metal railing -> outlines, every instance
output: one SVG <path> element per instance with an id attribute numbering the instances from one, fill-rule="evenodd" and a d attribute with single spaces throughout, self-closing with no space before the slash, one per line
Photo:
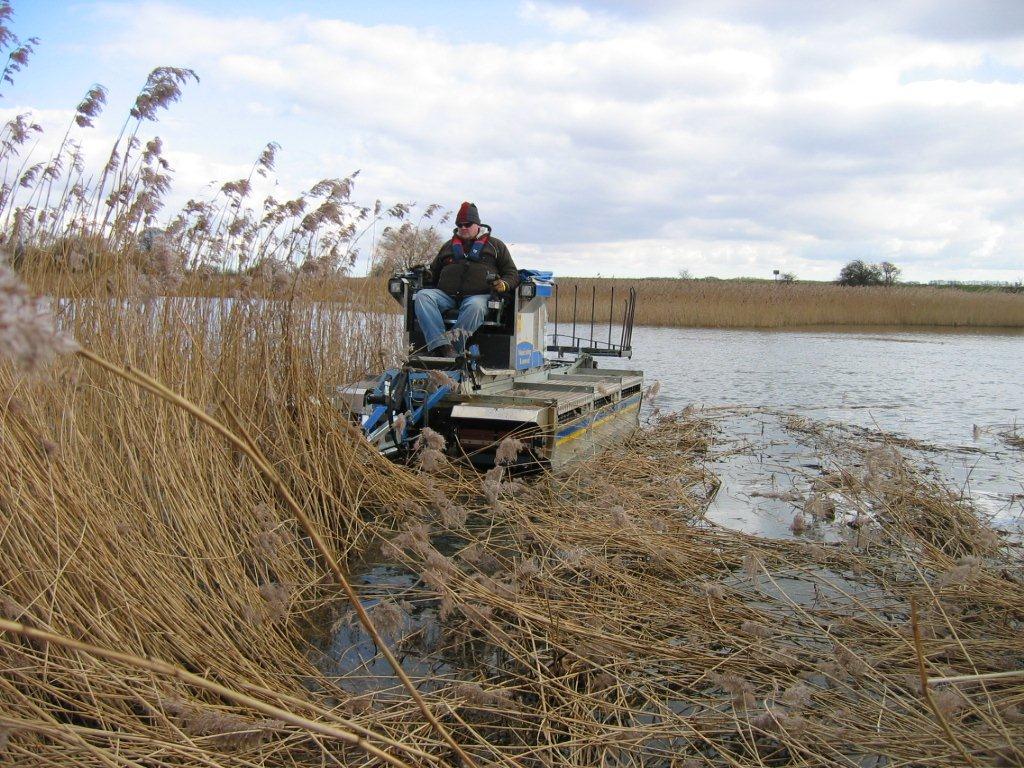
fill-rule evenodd
<path id="1" fill-rule="evenodd" d="M 613 341 L 613 329 L 615 321 L 615 287 L 612 285 L 608 308 L 607 339 L 595 337 L 596 309 L 596 286 L 592 286 L 589 319 L 589 333 L 584 335 L 585 325 L 578 330 L 579 286 L 573 285 L 571 328 L 571 333 L 560 333 L 558 316 L 559 300 L 559 286 L 556 282 L 554 293 L 555 304 L 554 317 L 554 331 L 551 338 L 552 342 L 546 347 L 547 351 L 557 353 L 559 358 L 569 355 L 589 354 L 595 356 L 631 357 L 631 343 L 637 295 L 636 288 L 630 287 L 622 304 L 621 323 L 617 341 Z M 563 327 L 568 324 L 563 322 Z"/>

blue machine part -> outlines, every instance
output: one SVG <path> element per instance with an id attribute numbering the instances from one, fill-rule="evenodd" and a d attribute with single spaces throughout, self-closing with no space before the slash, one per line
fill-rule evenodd
<path id="1" fill-rule="evenodd" d="M 554 280 L 552 271 L 542 270 L 522 269 L 518 271 L 522 280 L 530 279 L 536 286 L 536 296 L 546 298 L 553 295 L 553 286 Z"/>
<path id="2" fill-rule="evenodd" d="M 376 385 L 370 392 L 378 396 L 385 396 L 390 394 L 392 383 L 401 370 L 392 368 L 385 371 L 379 378 Z M 362 426 L 366 433 L 371 432 L 389 410 L 387 406 L 383 405 L 375 405 L 371 413 L 363 417 Z"/>
<path id="3" fill-rule="evenodd" d="M 419 407 L 412 411 L 412 415 L 409 421 L 416 426 L 422 422 L 427 412 L 436 405 L 452 390 L 448 385 L 439 387 L 439 388 L 425 397 Z M 398 438 L 403 442 L 406 440 L 408 428 L 406 428 L 406 432 Z M 453 371 L 448 375 L 457 374 L 461 375 L 461 372 Z"/>
<path id="4" fill-rule="evenodd" d="M 519 269 L 519 275 L 524 278 L 533 278 L 540 281 L 547 282 L 553 282 L 553 272 L 547 270 Z"/>
<path id="5" fill-rule="evenodd" d="M 376 404 L 370 414 L 363 417 L 362 426 L 365 434 L 374 441 L 385 436 L 390 432 L 387 416 L 389 412 L 393 414 L 407 413 L 406 426 L 401 435 L 395 435 L 398 445 L 405 444 L 408 440 L 408 428 L 421 424 L 429 410 L 434 407 L 451 391 L 452 387 L 444 385 L 431 392 L 428 387 L 429 377 L 426 371 L 410 371 L 406 372 L 401 369 L 389 369 L 382 374 L 374 388 L 368 391 L 378 399 L 387 399 L 387 404 Z M 457 383 L 462 377 L 462 370 L 451 370 L 444 372 Z M 399 401 L 393 401 L 395 387 L 401 388 Z M 404 381 L 400 378 L 404 375 L 408 378 Z"/>
<path id="6" fill-rule="evenodd" d="M 374 407 L 373 411 L 370 414 L 363 417 L 363 428 L 365 432 L 369 433 L 373 428 L 382 418 L 386 414 L 388 410 L 386 406 L 379 405 Z"/>
<path id="7" fill-rule="evenodd" d="M 517 344 L 516 353 L 516 370 L 525 370 L 533 367 L 534 352 L 534 348 L 532 344 L 528 342 L 521 342 Z M 543 363 L 543 354 L 541 357 Z"/>

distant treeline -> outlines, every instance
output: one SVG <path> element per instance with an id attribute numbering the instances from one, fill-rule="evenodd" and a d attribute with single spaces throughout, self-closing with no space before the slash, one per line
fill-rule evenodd
<path id="1" fill-rule="evenodd" d="M 1007 281 L 972 281 L 940 280 L 928 281 L 927 285 L 940 288 L 953 288 L 968 291 L 1000 291 L 1012 293 L 1024 293 L 1024 281 L 1011 282 Z"/>
<path id="2" fill-rule="evenodd" d="M 952 288 L 970 291 L 1004 291 L 1013 293 L 1024 292 L 1024 281 L 969 281 L 949 280 L 911 281 L 901 280 L 892 286 L 884 286 Z M 681 277 L 651 277 L 637 278 L 649 281 L 663 281 L 668 283 L 684 281 L 720 283 L 748 283 L 790 285 L 796 284 L 823 285 L 835 284 L 835 280 L 817 280 L 792 277 L 780 279 L 746 276 L 723 278 L 714 276 L 696 277 L 685 276 Z M 595 279 L 624 279 L 615 277 L 603 278 L 599 276 Z"/>

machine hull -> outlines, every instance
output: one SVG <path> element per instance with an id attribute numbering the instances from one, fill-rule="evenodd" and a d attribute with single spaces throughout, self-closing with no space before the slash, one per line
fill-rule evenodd
<path id="1" fill-rule="evenodd" d="M 541 426 L 538 453 L 546 467 L 556 469 L 622 440 L 638 426 L 642 396 L 643 374 L 639 371 L 597 369 L 590 358 L 585 357 L 568 366 L 554 366 L 543 371 L 542 376 L 514 380 L 509 391 L 513 397 L 531 399 L 535 402 L 543 402 L 544 416 L 539 421 Z"/>
<path id="2" fill-rule="evenodd" d="M 639 425 L 639 412 L 643 393 L 638 393 L 622 399 L 616 403 L 610 403 L 558 430 L 551 444 L 548 459 L 551 469 L 557 469 L 569 463 L 591 455 L 611 445 L 622 442 Z"/>
<path id="3" fill-rule="evenodd" d="M 597 369 L 591 359 L 585 357 L 567 365 L 552 364 L 526 373 L 507 371 L 482 372 L 475 388 L 467 381 L 440 400 L 430 413 L 428 426 L 448 437 L 450 452 L 483 469 L 494 465 L 497 448 L 503 439 L 510 437 L 523 441 L 524 449 L 515 464 L 521 468 L 556 469 L 622 440 L 638 426 L 643 394 L 643 373 L 631 370 Z M 348 391 L 355 395 L 361 390 L 357 387 Z"/>
<path id="4" fill-rule="evenodd" d="M 457 354 L 440 358 L 427 348 L 415 309 L 415 299 L 425 280 L 422 268 L 391 277 L 387 289 L 402 309 L 410 356 L 400 367 L 390 368 L 377 377 L 338 388 L 331 398 L 354 414 L 368 440 L 384 455 L 406 459 L 422 447 L 418 437 L 428 429 L 444 436 L 448 454 L 484 469 L 499 463 L 519 470 L 559 468 L 621 440 L 638 426 L 643 394 L 643 373 L 635 370 L 598 369 L 595 357 L 629 357 L 636 292 L 630 289 L 624 302 L 618 343 L 612 340 L 614 289 L 609 304 L 607 341 L 594 336 L 595 290 L 590 298 L 590 336 L 577 335 L 577 297 L 574 290 L 569 334 L 551 333 L 553 345 L 547 343 L 547 299 L 558 296 L 551 273 L 521 269 L 519 285 L 509 294 L 491 294 L 482 323 L 467 340 L 452 330 L 449 335 Z M 449 329 L 458 321 L 451 311 L 441 318 Z M 546 357 L 551 351 L 559 355 L 556 361 Z"/>

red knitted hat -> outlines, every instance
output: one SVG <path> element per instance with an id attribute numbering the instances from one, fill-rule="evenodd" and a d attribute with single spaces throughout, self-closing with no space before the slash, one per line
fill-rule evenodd
<path id="1" fill-rule="evenodd" d="M 474 203 L 466 202 L 462 202 L 456 218 L 456 224 L 480 224 L 481 222 L 477 207 Z"/>

